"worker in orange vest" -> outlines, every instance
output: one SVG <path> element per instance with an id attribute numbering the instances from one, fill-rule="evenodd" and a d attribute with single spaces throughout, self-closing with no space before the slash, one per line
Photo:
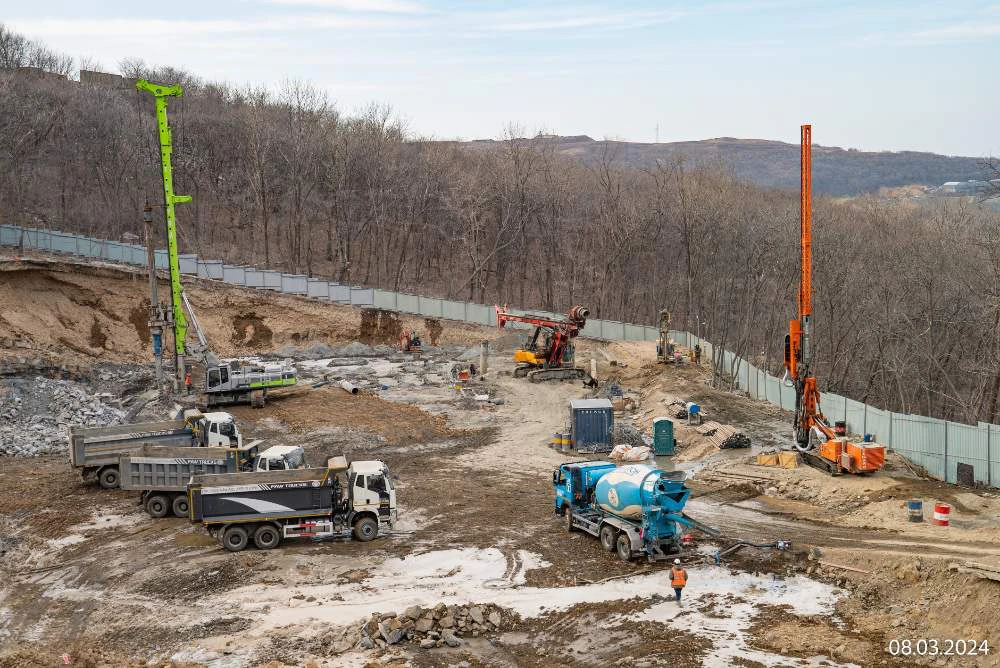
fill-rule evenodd
<path id="1" fill-rule="evenodd" d="M 184 381 L 187 395 L 191 393 L 191 375 L 189 370 L 186 372 Z"/>
<path id="2" fill-rule="evenodd" d="M 675 559 L 674 564 L 671 569 L 671 582 L 675 595 L 675 600 L 680 606 L 681 600 L 682 591 L 687 581 L 687 573 L 682 567 L 679 559 Z"/>

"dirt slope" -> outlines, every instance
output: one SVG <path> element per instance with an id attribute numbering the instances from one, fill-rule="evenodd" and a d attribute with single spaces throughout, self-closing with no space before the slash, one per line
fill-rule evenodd
<path id="1" fill-rule="evenodd" d="M 84 368 L 96 363 L 150 362 L 152 355 L 147 326 L 148 280 L 141 272 L 109 265 L 90 265 L 49 261 L 41 259 L 19 261 L 0 258 L 0 362 Z M 358 339 L 376 343 L 394 343 L 398 326 L 417 330 L 428 336 L 439 327 L 438 344 L 464 344 L 495 336 L 495 330 L 448 321 L 426 321 L 422 318 L 403 318 L 386 327 L 373 339 L 370 331 L 362 331 L 362 310 L 310 299 L 231 286 L 222 283 L 185 277 L 186 290 L 214 351 L 223 356 L 248 355 L 274 351 L 288 345 L 303 346 L 315 341 L 338 346 Z M 161 300 L 169 293 L 166 281 L 160 280 Z"/>

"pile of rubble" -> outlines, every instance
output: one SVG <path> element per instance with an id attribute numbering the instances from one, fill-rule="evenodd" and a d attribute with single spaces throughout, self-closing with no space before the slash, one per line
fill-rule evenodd
<path id="1" fill-rule="evenodd" d="M 412 606 L 401 612 L 373 613 L 368 621 L 361 627 L 358 647 L 365 649 L 382 649 L 405 641 L 418 644 L 421 649 L 430 649 L 443 646 L 458 647 L 463 643 L 463 636 L 468 635 L 475 637 L 498 633 L 504 625 L 502 609 L 494 605 L 450 606 L 440 603 L 431 609 L 418 606 Z"/>
<path id="2" fill-rule="evenodd" d="M 125 413 L 119 409 L 108 405 L 103 401 L 112 399 L 113 395 L 106 393 L 92 394 L 82 385 L 72 381 L 51 379 L 40 376 L 32 378 L 6 378 L 0 388 L 0 456 L 34 456 L 65 452 L 67 445 L 66 428 L 70 425 L 101 426 L 125 422 Z"/>

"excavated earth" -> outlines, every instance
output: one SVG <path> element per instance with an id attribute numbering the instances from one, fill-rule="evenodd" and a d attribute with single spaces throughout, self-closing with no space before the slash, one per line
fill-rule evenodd
<path id="1" fill-rule="evenodd" d="M 925 639 L 998 642 L 993 621 L 1000 583 L 949 568 L 967 561 L 1000 568 L 1000 501 L 994 491 L 962 489 L 919 477 L 896 457 L 876 476 L 831 478 L 809 467 L 785 470 L 755 466 L 751 455 L 786 439 L 788 417 L 770 406 L 712 386 L 706 369 L 655 365 L 652 344 L 580 343 L 579 359 L 597 358 L 601 380 L 614 380 L 638 406 L 615 419 L 645 429 L 676 398 L 697 400 L 713 420 L 734 425 L 752 438 L 752 451 L 719 451 L 686 425 L 677 426 L 678 453 L 658 465 L 686 469 L 695 494 L 687 513 L 724 532 L 717 540 L 695 534 L 686 559 L 691 579 L 684 607 L 672 603 L 666 565 L 620 561 L 589 536 L 566 532 L 552 510 L 551 470 L 579 456 L 549 449 L 550 435 L 565 426 L 569 400 L 593 395 L 578 383 L 533 384 L 513 377 L 505 341 L 496 341 L 487 380 L 456 388 L 447 371 L 474 343 L 497 334 L 463 324 L 381 316 L 363 327 L 359 310 L 197 280 L 188 289 L 210 341 L 223 355 L 281 352 L 298 360 L 305 383 L 259 410 L 239 406 L 232 410 L 246 436 L 303 446 L 313 465 L 333 455 L 383 459 L 398 478 L 399 527 L 368 545 L 349 541 L 288 542 L 276 551 L 228 554 L 198 526 L 181 519 L 150 520 L 131 493 L 104 490 L 80 480 L 62 454 L 2 458 L 5 484 L 0 487 L 0 666 L 513 666 L 812 666 L 998 665 L 995 656 L 894 657 L 892 641 Z M 148 387 L 149 351 L 144 339 L 144 277 L 109 266 L 74 265 L 41 259 L 0 262 L 0 367 L 26 397 L 38 376 L 66 378 L 126 413 Z M 397 324 L 424 333 L 438 327 L 436 347 L 419 361 L 352 343 L 387 344 Z M 913 497 L 953 504 L 952 527 L 907 523 L 905 501 Z M 790 551 L 745 548 L 715 564 L 714 553 L 738 540 L 792 540 Z M 334 381 L 347 377 L 366 389 L 361 395 L 346 394 Z M 135 415 L 153 418 L 170 405 L 152 401 Z M 115 367 L 143 380 L 114 386 Z"/>

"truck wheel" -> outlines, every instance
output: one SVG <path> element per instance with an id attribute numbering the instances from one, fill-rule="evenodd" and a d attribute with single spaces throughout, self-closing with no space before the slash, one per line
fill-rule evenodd
<path id="1" fill-rule="evenodd" d="M 238 552 L 243 550 L 247 547 L 248 541 L 248 533 L 244 527 L 238 525 L 227 528 L 223 536 L 222 542 L 225 549 L 231 552 Z"/>
<path id="2" fill-rule="evenodd" d="M 371 541 L 378 535 L 378 522 L 373 518 L 365 516 L 359 519 L 355 523 L 353 529 L 353 534 L 356 539 L 363 542 Z"/>
<path id="3" fill-rule="evenodd" d="M 281 536 L 277 529 L 272 525 L 268 524 L 264 524 L 255 531 L 253 537 L 254 543 L 258 549 L 265 550 L 269 550 L 278 546 L 281 540 Z"/>
<path id="4" fill-rule="evenodd" d="M 120 478 L 118 469 L 114 467 L 109 467 L 102 470 L 98 476 L 98 480 L 101 487 L 105 489 L 113 489 L 119 487 L 119 480 Z"/>
<path id="5" fill-rule="evenodd" d="M 616 544 L 616 550 L 619 557 L 622 561 L 630 562 L 632 559 L 631 541 L 627 534 L 623 532 L 618 537 Z"/>
<path id="6" fill-rule="evenodd" d="M 177 496 L 173 499 L 172 508 L 173 513 L 176 517 L 183 518 L 189 518 L 189 501 L 187 496 L 183 494 Z"/>
<path id="7" fill-rule="evenodd" d="M 616 547 L 617 529 L 610 524 L 606 524 L 601 527 L 600 536 L 601 544 L 607 551 L 612 552 L 616 551 Z"/>
<path id="8" fill-rule="evenodd" d="M 157 494 L 148 498 L 146 502 L 146 509 L 149 515 L 155 518 L 162 518 L 170 511 L 170 504 L 168 500 L 165 496 Z"/>
<path id="9" fill-rule="evenodd" d="M 566 507 L 564 517 L 565 529 L 567 532 L 571 532 L 574 530 L 573 525 L 573 513 L 571 508 Z"/>

